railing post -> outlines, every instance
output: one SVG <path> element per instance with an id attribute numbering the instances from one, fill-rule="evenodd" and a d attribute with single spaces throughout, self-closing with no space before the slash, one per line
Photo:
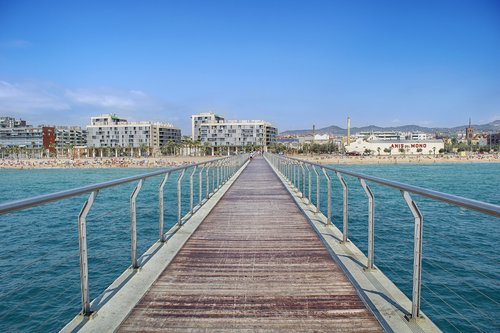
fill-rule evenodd
<path id="1" fill-rule="evenodd" d="M 373 193 L 366 183 L 364 179 L 359 178 L 361 184 L 368 198 L 368 255 L 367 270 L 371 270 L 374 269 L 374 197 Z"/>
<path id="2" fill-rule="evenodd" d="M 327 225 L 331 225 L 332 224 L 331 219 L 332 210 L 331 203 L 331 179 L 326 170 L 324 169 L 326 168 L 321 168 L 322 172 L 324 173 L 325 177 L 327 180 Z"/>
<path id="3" fill-rule="evenodd" d="M 78 219 L 79 252 L 80 262 L 80 283 L 81 291 L 82 313 L 83 315 L 88 316 L 90 313 L 89 283 L 88 268 L 88 258 L 87 241 L 86 222 L 86 218 L 97 195 L 99 191 L 93 191 L 83 206 L 79 214 Z"/>
<path id="4" fill-rule="evenodd" d="M 202 197 L 203 179 L 202 175 L 205 167 L 205 165 L 202 165 L 202 167 L 199 172 L 199 205 L 201 206 L 203 200 Z"/>
<path id="5" fill-rule="evenodd" d="M 411 316 L 411 320 L 417 320 L 420 316 L 421 285 L 422 261 L 422 250 L 423 228 L 423 216 L 416 204 L 412 199 L 409 193 L 405 191 L 401 191 L 401 192 L 406 203 L 410 209 L 414 217 L 414 252 L 413 275 L 412 305 Z"/>
<path id="6" fill-rule="evenodd" d="M 302 198 L 306 197 L 305 196 L 305 172 L 304 165 L 302 164 L 305 164 L 301 162 L 300 165 L 302 173 Z"/>
<path id="7" fill-rule="evenodd" d="M 193 170 L 190 176 L 190 210 L 191 216 L 193 213 L 194 201 L 193 184 L 193 178 L 195 171 L 196 173 L 197 167 L 198 166 L 194 166 L 193 169 Z"/>
<path id="8" fill-rule="evenodd" d="M 221 162 L 218 162 L 217 165 L 216 182 L 216 186 L 213 187 L 218 189 L 220 186 L 220 176 L 221 166 Z"/>
<path id="9" fill-rule="evenodd" d="M 342 186 L 343 190 L 343 238 L 342 242 L 348 242 L 348 193 L 348 189 L 347 184 L 340 173 L 336 171 L 336 174 Z"/>
<path id="10" fill-rule="evenodd" d="M 307 163 L 306 162 L 305 166 L 307 170 L 308 174 L 308 196 L 309 204 L 313 203 L 312 202 L 311 200 L 312 194 L 312 186 L 311 188 L 312 182 L 311 171 Z"/>
<path id="11" fill-rule="evenodd" d="M 208 200 L 210 196 L 210 187 L 209 174 L 209 170 L 211 167 L 211 163 L 207 165 L 206 172 L 206 199 Z"/>
<path id="12" fill-rule="evenodd" d="M 316 178 L 316 213 L 319 213 L 320 211 L 320 191 L 321 181 L 320 176 L 315 166 L 312 166 L 312 168 L 315 174 Z"/>
<path id="13" fill-rule="evenodd" d="M 216 191 L 216 184 L 215 179 L 216 181 L 216 176 L 218 169 L 218 161 L 214 163 L 214 165 L 215 169 L 213 169 L 212 174 L 212 190 L 214 194 Z"/>
<path id="14" fill-rule="evenodd" d="M 160 184 L 158 193 L 159 199 L 159 229 L 160 239 L 159 237 L 160 242 L 165 242 L 164 227 L 164 192 L 163 190 L 169 176 L 169 173 L 166 173 L 161 183 Z"/>
<path id="15" fill-rule="evenodd" d="M 140 179 L 137 185 L 132 193 L 130 197 L 130 205 L 131 223 L 130 227 L 131 235 L 131 265 L 133 269 L 138 268 L 137 259 L 137 238 L 136 215 L 136 199 L 138 194 L 141 189 L 145 179 Z"/>
<path id="16" fill-rule="evenodd" d="M 182 223 L 182 212 L 181 201 L 182 191 L 181 182 L 184 175 L 186 169 L 182 169 L 182 171 L 177 181 L 177 202 L 178 214 L 177 226 L 180 227 L 181 227 Z"/>

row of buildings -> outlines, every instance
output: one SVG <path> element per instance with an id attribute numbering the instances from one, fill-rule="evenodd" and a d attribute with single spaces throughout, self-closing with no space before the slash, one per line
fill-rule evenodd
<path id="1" fill-rule="evenodd" d="M 117 156 L 119 149 L 128 149 L 133 153 L 134 149 L 155 154 L 161 151 L 163 147 L 174 144 L 180 144 L 182 139 L 181 130 L 170 123 L 148 122 L 130 122 L 113 114 L 106 114 L 90 118 L 91 122 L 86 128 L 76 127 L 42 125 L 33 127 L 23 120 L 10 117 L 0 117 L 0 147 L 18 147 L 42 150 L 55 154 L 59 149 L 73 148 L 90 155 L 99 150 L 102 157 L 104 148 L 108 150 L 108 155 L 112 149 Z M 244 149 L 265 149 L 276 140 L 277 130 L 271 123 L 260 120 L 226 120 L 221 116 L 211 113 L 202 113 L 191 116 L 192 126 L 192 140 L 202 146 L 211 148 L 212 154 L 227 153 L 236 153 Z"/>

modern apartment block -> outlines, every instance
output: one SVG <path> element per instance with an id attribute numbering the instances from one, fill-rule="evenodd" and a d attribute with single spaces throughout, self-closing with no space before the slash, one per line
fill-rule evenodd
<path id="1" fill-rule="evenodd" d="M 50 150 L 52 153 L 57 148 L 63 148 L 69 146 L 82 146 L 86 145 L 86 131 L 78 127 L 70 127 L 47 125 L 41 125 L 34 127 L 26 123 L 26 121 L 9 117 L 0 117 L 0 145 L 5 146 L 14 146 L 32 148 L 42 148 Z"/>
<path id="2" fill-rule="evenodd" d="M 158 148 L 158 149 L 169 141 L 180 143 L 181 139 L 181 130 L 168 123 L 136 122 L 128 122 L 127 119 L 117 117 L 116 115 L 106 114 L 95 117 L 91 117 L 91 124 L 87 126 L 87 146 L 90 148 L 99 148 L 103 147 L 118 148 L 133 148 L 148 147 L 153 149 Z"/>
<path id="3" fill-rule="evenodd" d="M 276 142 L 277 128 L 273 127 L 271 123 L 261 120 L 226 120 L 222 117 L 211 113 L 200 113 L 202 114 L 192 115 L 192 139 L 201 141 L 203 144 L 207 143 L 213 147 L 233 147 L 235 148 L 249 146 L 263 147 L 265 149 L 274 142 Z"/>

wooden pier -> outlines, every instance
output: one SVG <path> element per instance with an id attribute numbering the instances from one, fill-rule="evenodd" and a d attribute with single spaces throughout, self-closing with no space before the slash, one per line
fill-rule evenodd
<path id="1" fill-rule="evenodd" d="M 212 331 L 223 332 L 240 331 L 253 332 L 257 331 L 372 332 L 382 332 L 382 327 L 358 295 L 355 289 L 332 258 L 304 215 L 282 183 L 265 160 L 253 159 L 225 194 L 131 312 L 119 328 L 118 332 L 191 332 Z"/>

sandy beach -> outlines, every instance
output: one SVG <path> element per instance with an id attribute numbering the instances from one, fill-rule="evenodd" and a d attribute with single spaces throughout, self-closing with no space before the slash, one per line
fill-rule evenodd
<path id="1" fill-rule="evenodd" d="M 117 158 L 95 158 L 73 159 L 62 158 L 32 159 L 0 159 L 0 169 L 65 168 L 156 168 L 176 166 L 191 164 L 207 161 L 218 157 L 206 156 L 201 157 L 183 156 L 172 156 L 174 157 L 148 158 L 131 158 L 127 157 Z M 397 164 L 420 163 L 479 163 L 500 162 L 500 155 L 473 155 L 465 157 L 442 155 L 430 156 L 426 155 L 416 156 L 349 156 L 327 155 L 291 155 L 289 156 L 320 164 Z"/>
<path id="2" fill-rule="evenodd" d="M 197 163 L 207 161 L 216 158 L 211 156 L 200 157 L 180 156 L 175 157 L 149 158 L 131 158 L 127 157 L 121 158 L 95 158 L 73 159 L 62 158 L 32 159 L 0 159 L 0 169 L 7 169 L 60 168 L 157 168 L 177 166 Z"/>
<path id="3" fill-rule="evenodd" d="M 299 155 L 291 156 L 315 163 L 322 164 L 393 164 L 444 163 L 485 163 L 500 162 L 500 155 L 496 154 L 492 155 L 476 155 L 466 156 L 440 155 L 432 156 L 428 155 L 410 156 L 349 156 L 327 155 Z"/>

